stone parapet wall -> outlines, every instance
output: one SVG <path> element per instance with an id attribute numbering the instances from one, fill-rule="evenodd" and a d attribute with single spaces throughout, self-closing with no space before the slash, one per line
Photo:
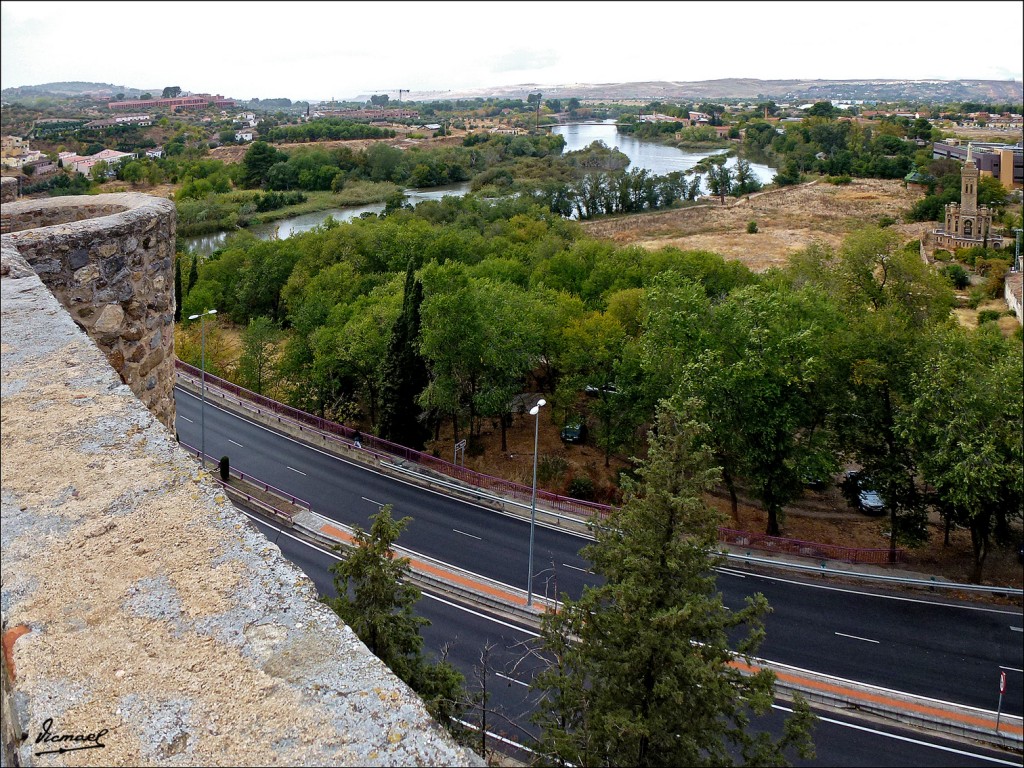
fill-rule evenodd
<path id="1" fill-rule="evenodd" d="M 209 765 L 480 766 L 484 763 L 458 745 L 435 724 L 416 695 L 395 677 L 318 597 L 315 585 L 256 530 L 111 369 L 105 358 L 5 237 L 0 258 L 0 309 L 4 337 L 0 349 L 0 519 L 0 604 L 2 608 L 2 765 L 153 766 Z M 46 735 L 95 739 L 102 747 L 66 752 L 40 738 Z"/>
<path id="2" fill-rule="evenodd" d="M 0 211 L 4 245 L 15 248 L 69 312 L 74 321 L 94 339 L 120 377 L 168 429 L 174 430 L 173 369 L 175 208 L 170 200 L 134 193 L 93 196 L 74 196 L 6 203 Z"/>
<path id="3" fill-rule="evenodd" d="M 0 177 L 0 203 L 12 202 L 17 198 L 18 188 L 18 181 L 16 177 Z"/>

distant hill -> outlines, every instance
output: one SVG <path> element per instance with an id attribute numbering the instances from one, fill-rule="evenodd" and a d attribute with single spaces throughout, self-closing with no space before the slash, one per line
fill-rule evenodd
<path id="1" fill-rule="evenodd" d="M 969 80 L 770 80 L 731 78 L 700 81 L 650 81 L 646 82 L 550 84 L 527 83 L 508 86 L 440 91 L 415 91 L 405 96 L 404 101 L 422 101 L 480 97 L 517 98 L 525 99 L 529 93 L 542 92 L 545 98 L 573 98 L 612 101 L 701 101 L 718 99 L 771 100 L 778 102 L 800 102 L 837 99 L 892 102 L 948 103 L 970 101 L 986 103 L 1021 103 L 1024 99 L 1024 85 L 1017 81 Z M 163 88 L 142 89 L 107 83 L 70 81 L 4 89 L 0 95 L 5 102 L 45 97 L 70 98 L 89 96 L 104 100 L 122 92 L 128 98 L 136 98 L 147 91 L 158 97 Z M 372 94 L 354 95 L 351 100 L 366 101 Z"/>
<path id="2" fill-rule="evenodd" d="M 3 89 L 0 96 L 5 101 L 12 101 L 22 99 L 45 97 L 77 97 L 88 96 L 98 98 L 111 98 L 117 94 L 123 93 L 126 98 L 136 98 L 140 95 L 147 92 L 157 95 L 161 92 L 163 88 L 151 89 L 141 89 L 105 83 L 74 81 L 67 81 Z"/>
<path id="3" fill-rule="evenodd" d="M 405 99 L 409 101 L 422 101 L 481 97 L 526 98 L 527 94 L 542 91 L 544 98 L 572 98 L 617 101 L 635 100 L 698 101 L 717 99 L 770 99 L 781 102 L 843 99 L 873 101 L 946 102 L 1021 103 L 1024 98 L 1024 87 L 1019 81 L 962 80 L 787 80 L 722 79 L 701 81 L 662 81 L 590 84 L 583 83 L 551 85 L 532 83 L 476 89 L 412 92 Z"/>

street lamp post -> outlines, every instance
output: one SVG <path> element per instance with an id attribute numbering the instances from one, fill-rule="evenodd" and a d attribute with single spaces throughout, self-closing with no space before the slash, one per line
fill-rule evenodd
<path id="1" fill-rule="evenodd" d="M 527 606 L 532 606 L 533 555 L 536 509 L 537 475 L 539 432 L 539 411 L 547 402 L 541 398 L 529 413 L 535 417 L 535 437 L 531 507 L 528 574 Z"/>
<path id="2" fill-rule="evenodd" d="M 205 469 L 205 316 L 209 315 L 213 315 L 217 313 L 217 309 L 212 309 L 203 313 L 189 316 L 188 320 L 192 321 L 199 319 L 201 323 L 201 442 L 200 457 L 202 465 Z"/>

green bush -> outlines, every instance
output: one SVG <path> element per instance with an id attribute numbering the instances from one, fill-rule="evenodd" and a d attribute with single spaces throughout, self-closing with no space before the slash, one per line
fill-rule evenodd
<path id="1" fill-rule="evenodd" d="M 984 288 L 976 288 L 970 291 L 968 302 L 968 307 L 972 309 L 977 309 L 981 302 L 987 297 Z"/>
<path id="2" fill-rule="evenodd" d="M 839 176 L 828 176 L 826 179 L 827 182 L 834 185 L 843 185 L 852 183 L 852 178 L 848 175 L 841 175 Z"/>
<path id="3" fill-rule="evenodd" d="M 758 231 L 758 226 L 756 221 L 751 221 L 747 224 L 746 231 L 749 234 L 756 234 Z"/>
<path id="4" fill-rule="evenodd" d="M 879 218 L 878 223 L 879 228 L 885 228 L 891 226 L 896 223 L 896 219 L 890 216 L 884 215 Z"/>
<path id="5" fill-rule="evenodd" d="M 961 290 L 967 288 L 970 283 L 969 275 L 961 265 L 957 264 L 949 264 L 941 268 L 940 272 L 945 276 L 956 289 Z"/>
<path id="6" fill-rule="evenodd" d="M 942 262 L 948 262 L 952 260 L 953 256 L 949 251 L 943 249 L 939 249 L 934 252 L 933 258 L 937 261 Z"/>
<path id="7" fill-rule="evenodd" d="M 538 457 L 538 481 L 546 483 L 559 478 L 565 473 L 568 467 L 568 463 L 564 458 L 557 456 L 550 456 L 544 455 Z"/>
<path id="8" fill-rule="evenodd" d="M 570 482 L 568 488 L 568 493 L 571 497 L 583 500 L 592 500 L 594 493 L 594 484 L 590 477 L 585 475 L 574 477 Z"/>
<path id="9" fill-rule="evenodd" d="M 1002 311 L 987 309 L 979 311 L 977 318 L 979 325 L 987 322 L 996 321 L 1002 316 Z"/>

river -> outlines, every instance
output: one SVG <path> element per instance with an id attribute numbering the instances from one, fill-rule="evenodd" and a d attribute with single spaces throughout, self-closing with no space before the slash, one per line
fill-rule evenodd
<path id="1" fill-rule="evenodd" d="M 602 141 L 610 148 L 617 148 L 631 159 L 629 168 L 643 168 L 659 176 L 675 171 L 684 171 L 693 167 L 703 158 L 723 151 L 692 152 L 653 142 L 641 141 L 629 135 L 618 132 L 613 120 L 600 123 L 565 124 L 553 127 L 551 131 L 566 138 L 565 152 L 583 149 L 595 141 Z M 283 239 L 319 226 L 329 217 L 341 222 L 348 221 L 367 213 L 379 214 L 385 208 L 382 203 L 342 207 L 294 216 L 250 227 L 249 231 L 263 239 Z M 405 189 L 406 203 L 414 205 L 423 200 L 438 200 L 447 195 L 462 196 L 470 191 L 470 182 L 425 189 Z M 198 253 L 206 255 L 222 245 L 229 233 L 223 231 L 180 238 L 184 247 Z M 768 166 L 750 163 L 752 171 L 763 184 L 770 183 L 776 171 Z M 737 158 L 730 158 L 725 165 L 734 168 Z"/>
<path id="2" fill-rule="evenodd" d="M 555 126 L 551 132 L 563 136 L 567 142 L 564 152 L 578 151 L 585 148 L 595 141 L 601 141 L 610 148 L 617 148 L 631 160 L 628 169 L 641 168 L 658 175 L 665 175 L 674 171 L 685 171 L 695 166 L 702 158 L 716 154 L 721 154 L 723 150 L 699 151 L 684 150 L 658 143 L 639 140 L 628 134 L 619 133 L 613 119 L 599 123 L 580 123 Z M 762 164 L 750 163 L 751 170 L 763 184 L 770 184 L 777 170 Z M 738 158 L 734 157 L 727 160 L 726 166 L 734 168 Z"/>

